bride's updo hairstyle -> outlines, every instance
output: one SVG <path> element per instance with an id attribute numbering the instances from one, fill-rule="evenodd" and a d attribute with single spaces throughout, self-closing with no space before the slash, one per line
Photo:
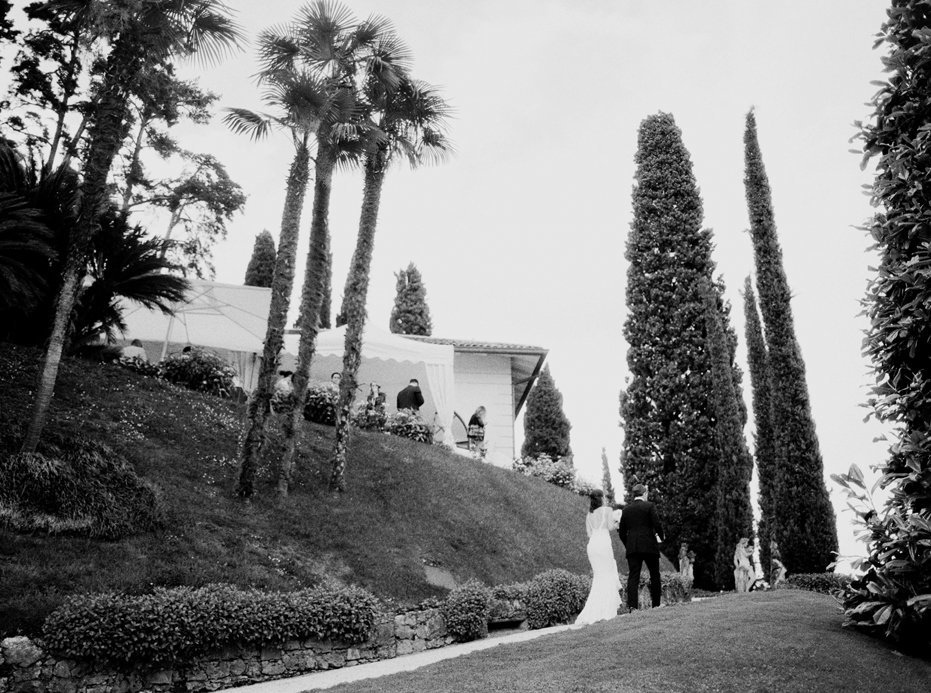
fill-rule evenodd
<path id="1" fill-rule="evenodd" d="M 590 494 L 590 513 L 593 512 L 604 505 L 604 492 L 600 489 L 593 489 Z"/>

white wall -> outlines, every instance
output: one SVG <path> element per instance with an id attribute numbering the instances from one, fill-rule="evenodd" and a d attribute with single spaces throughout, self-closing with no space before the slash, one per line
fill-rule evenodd
<path id="1" fill-rule="evenodd" d="M 455 410 L 466 425 L 477 407 L 481 405 L 486 406 L 486 441 L 489 461 L 502 466 L 510 466 L 514 456 L 514 406 L 512 388 L 510 357 L 505 355 L 464 353 L 456 352 L 454 358 L 455 398 Z"/>

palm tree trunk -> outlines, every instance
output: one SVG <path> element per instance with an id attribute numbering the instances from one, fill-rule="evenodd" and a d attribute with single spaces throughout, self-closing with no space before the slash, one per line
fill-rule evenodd
<path id="1" fill-rule="evenodd" d="M 46 422 L 74 304 L 83 274 L 91 241 L 99 228 L 99 216 L 101 209 L 107 202 L 107 180 L 110 168 L 121 144 L 126 107 L 118 85 L 110 85 L 100 103 L 95 122 L 88 158 L 84 168 L 84 179 L 81 189 L 81 205 L 76 224 L 71 230 L 60 292 L 56 299 L 53 324 L 45 356 L 38 377 L 36 397 L 31 420 L 22 448 L 23 452 L 35 452 Z"/>
<path id="2" fill-rule="evenodd" d="M 357 385 L 356 379 L 361 361 L 363 331 L 366 318 L 366 303 L 369 278 L 381 193 L 385 172 L 384 166 L 380 165 L 381 155 L 376 155 L 376 160 L 370 165 L 366 164 L 363 198 L 357 242 L 344 292 L 342 311 L 347 327 L 346 332 L 340 393 L 336 414 L 336 432 L 330 486 L 332 490 L 345 491 L 345 476 L 346 456 L 350 430 L 350 416 Z"/>
<path id="3" fill-rule="evenodd" d="M 301 141 L 288 175 L 286 200 L 282 218 L 279 243 L 272 283 L 272 296 L 260 370 L 256 387 L 249 399 L 238 451 L 240 474 L 236 491 L 238 496 L 248 499 L 254 495 L 256 470 L 264 441 L 265 426 L 269 413 L 278 356 L 282 347 L 294 278 L 296 255 L 303 204 L 309 178 L 309 152 L 306 141 Z"/>
<path id="4" fill-rule="evenodd" d="M 335 165 L 336 154 L 334 146 L 330 144 L 329 128 L 321 128 L 318 132 L 318 148 L 315 166 L 314 196 L 311 222 L 310 245 L 302 292 L 299 328 L 300 340 L 295 372 L 292 376 L 294 407 L 290 415 L 284 417 L 283 430 L 285 441 L 285 449 L 280 462 L 277 491 L 280 498 L 287 497 L 293 470 L 297 444 L 296 433 L 300 424 L 319 327 L 319 315 L 323 297 L 323 285 L 326 269 L 326 249 L 328 245 L 328 214 L 333 170 Z"/>

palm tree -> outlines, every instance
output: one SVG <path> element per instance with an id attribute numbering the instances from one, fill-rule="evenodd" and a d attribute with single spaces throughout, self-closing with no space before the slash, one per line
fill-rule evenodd
<path id="1" fill-rule="evenodd" d="M 69 323 L 92 240 L 99 227 L 99 216 L 107 201 L 109 172 L 125 133 L 131 94 L 137 93 L 152 69 L 178 56 L 198 55 L 205 60 L 217 60 L 228 47 L 237 45 L 241 37 L 239 29 L 229 16 L 229 8 L 218 0 L 51 0 L 49 7 L 65 16 L 85 11 L 90 7 L 98 13 L 98 20 L 94 25 L 109 39 L 111 47 L 98 90 L 99 96 L 89 134 L 89 140 L 81 187 L 81 201 L 76 224 L 71 231 L 67 255 L 64 260 L 61 286 L 56 299 L 51 333 L 40 373 L 33 413 L 22 448 L 25 453 L 35 451 L 46 421 Z"/>
<path id="2" fill-rule="evenodd" d="M 255 492 L 255 476 L 263 444 L 279 353 L 282 348 L 294 279 L 300 223 L 310 172 L 310 146 L 319 123 L 331 107 L 327 92 L 312 74 L 273 67 L 259 74 L 260 82 L 265 84 L 264 103 L 275 110 L 275 115 L 266 115 L 243 109 L 229 109 L 225 122 L 236 132 L 250 135 L 254 139 L 263 139 L 274 127 L 290 133 L 295 152 L 288 174 L 285 202 L 282 215 L 278 250 L 272 280 L 272 295 L 260 370 L 256 386 L 249 398 L 238 450 L 240 471 L 236 494 L 243 498 L 251 498 Z M 267 52 L 269 43 L 278 39 L 273 32 L 264 32 L 260 37 L 261 52 Z"/>
<path id="3" fill-rule="evenodd" d="M 330 487 L 342 491 L 345 487 L 344 473 L 349 432 L 350 414 L 357 385 L 356 379 L 361 360 L 362 335 L 366 318 L 366 303 L 372 254 L 382 187 L 388 166 L 399 157 L 404 157 L 412 168 L 424 163 L 442 161 L 451 149 L 445 134 L 445 121 L 450 113 L 449 106 L 433 87 L 404 78 L 398 89 L 386 90 L 376 81 L 367 84 L 366 95 L 375 113 L 376 122 L 365 134 L 364 187 L 357 242 L 344 291 L 342 314 L 347 324 L 340 392 L 336 413 L 336 433 Z"/>
<path id="4" fill-rule="evenodd" d="M 402 51 L 395 54 L 380 51 L 399 44 L 388 21 L 376 15 L 357 24 L 348 10 L 337 2 L 320 0 L 302 8 L 297 18 L 268 48 L 265 66 L 283 69 L 301 65 L 320 77 L 330 96 L 332 107 L 321 119 L 316 132 L 315 176 L 309 251 L 303 284 L 299 324 L 300 338 L 295 372 L 292 378 L 295 406 L 291 414 L 284 418 L 285 449 L 279 466 L 278 495 L 283 498 L 288 492 L 296 449 L 296 434 L 302 414 L 301 404 L 306 394 L 311 364 L 315 350 L 326 270 L 328 239 L 328 215 L 332 176 L 344 147 L 358 142 L 364 130 L 357 97 L 362 81 L 370 77 L 378 79 L 387 88 L 396 88 L 407 57 Z"/>

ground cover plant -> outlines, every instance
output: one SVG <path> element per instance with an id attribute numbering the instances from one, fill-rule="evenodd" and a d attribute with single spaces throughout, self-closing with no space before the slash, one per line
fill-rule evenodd
<path id="1" fill-rule="evenodd" d="M 274 499 L 274 456 L 281 441 L 275 420 L 270 427 L 270 442 L 259 469 L 260 495 L 247 505 L 233 496 L 237 473 L 235 451 L 244 405 L 139 375 L 116 365 L 65 358 L 48 428 L 55 440 L 99 440 L 125 459 L 139 477 L 159 488 L 163 504 L 164 528 L 111 541 L 17 531 L 0 523 L 0 636 L 38 633 L 43 619 L 71 593 L 115 591 L 142 595 L 154 587 L 199 586 L 220 582 L 269 590 L 287 591 L 323 585 L 356 584 L 401 605 L 446 593 L 425 581 L 424 562 L 442 566 L 461 580 L 474 577 L 489 585 L 526 581 L 553 566 L 587 574 L 584 522 L 587 500 L 549 484 L 395 436 L 359 431 L 352 436 L 347 471 L 350 490 L 337 497 L 326 491 L 333 432 L 330 427 L 304 423 L 292 498 L 280 507 Z M 35 381 L 37 351 L 0 344 L 0 462 L 19 447 Z"/>
<path id="2" fill-rule="evenodd" d="M 332 693 L 358 693 L 378 690 L 406 693 L 429 691 L 536 693 L 563 693 L 567 691 L 638 693 L 683 693 L 695 691 L 765 691 L 769 693 L 808 691 L 925 691 L 931 676 L 931 662 L 899 655 L 881 642 L 839 626 L 840 609 L 832 597 L 800 590 L 780 590 L 746 594 L 731 594 L 686 606 L 638 611 L 609 621 L 504 647 L 494 647 L 412 671 L 331 688 Z"/>

